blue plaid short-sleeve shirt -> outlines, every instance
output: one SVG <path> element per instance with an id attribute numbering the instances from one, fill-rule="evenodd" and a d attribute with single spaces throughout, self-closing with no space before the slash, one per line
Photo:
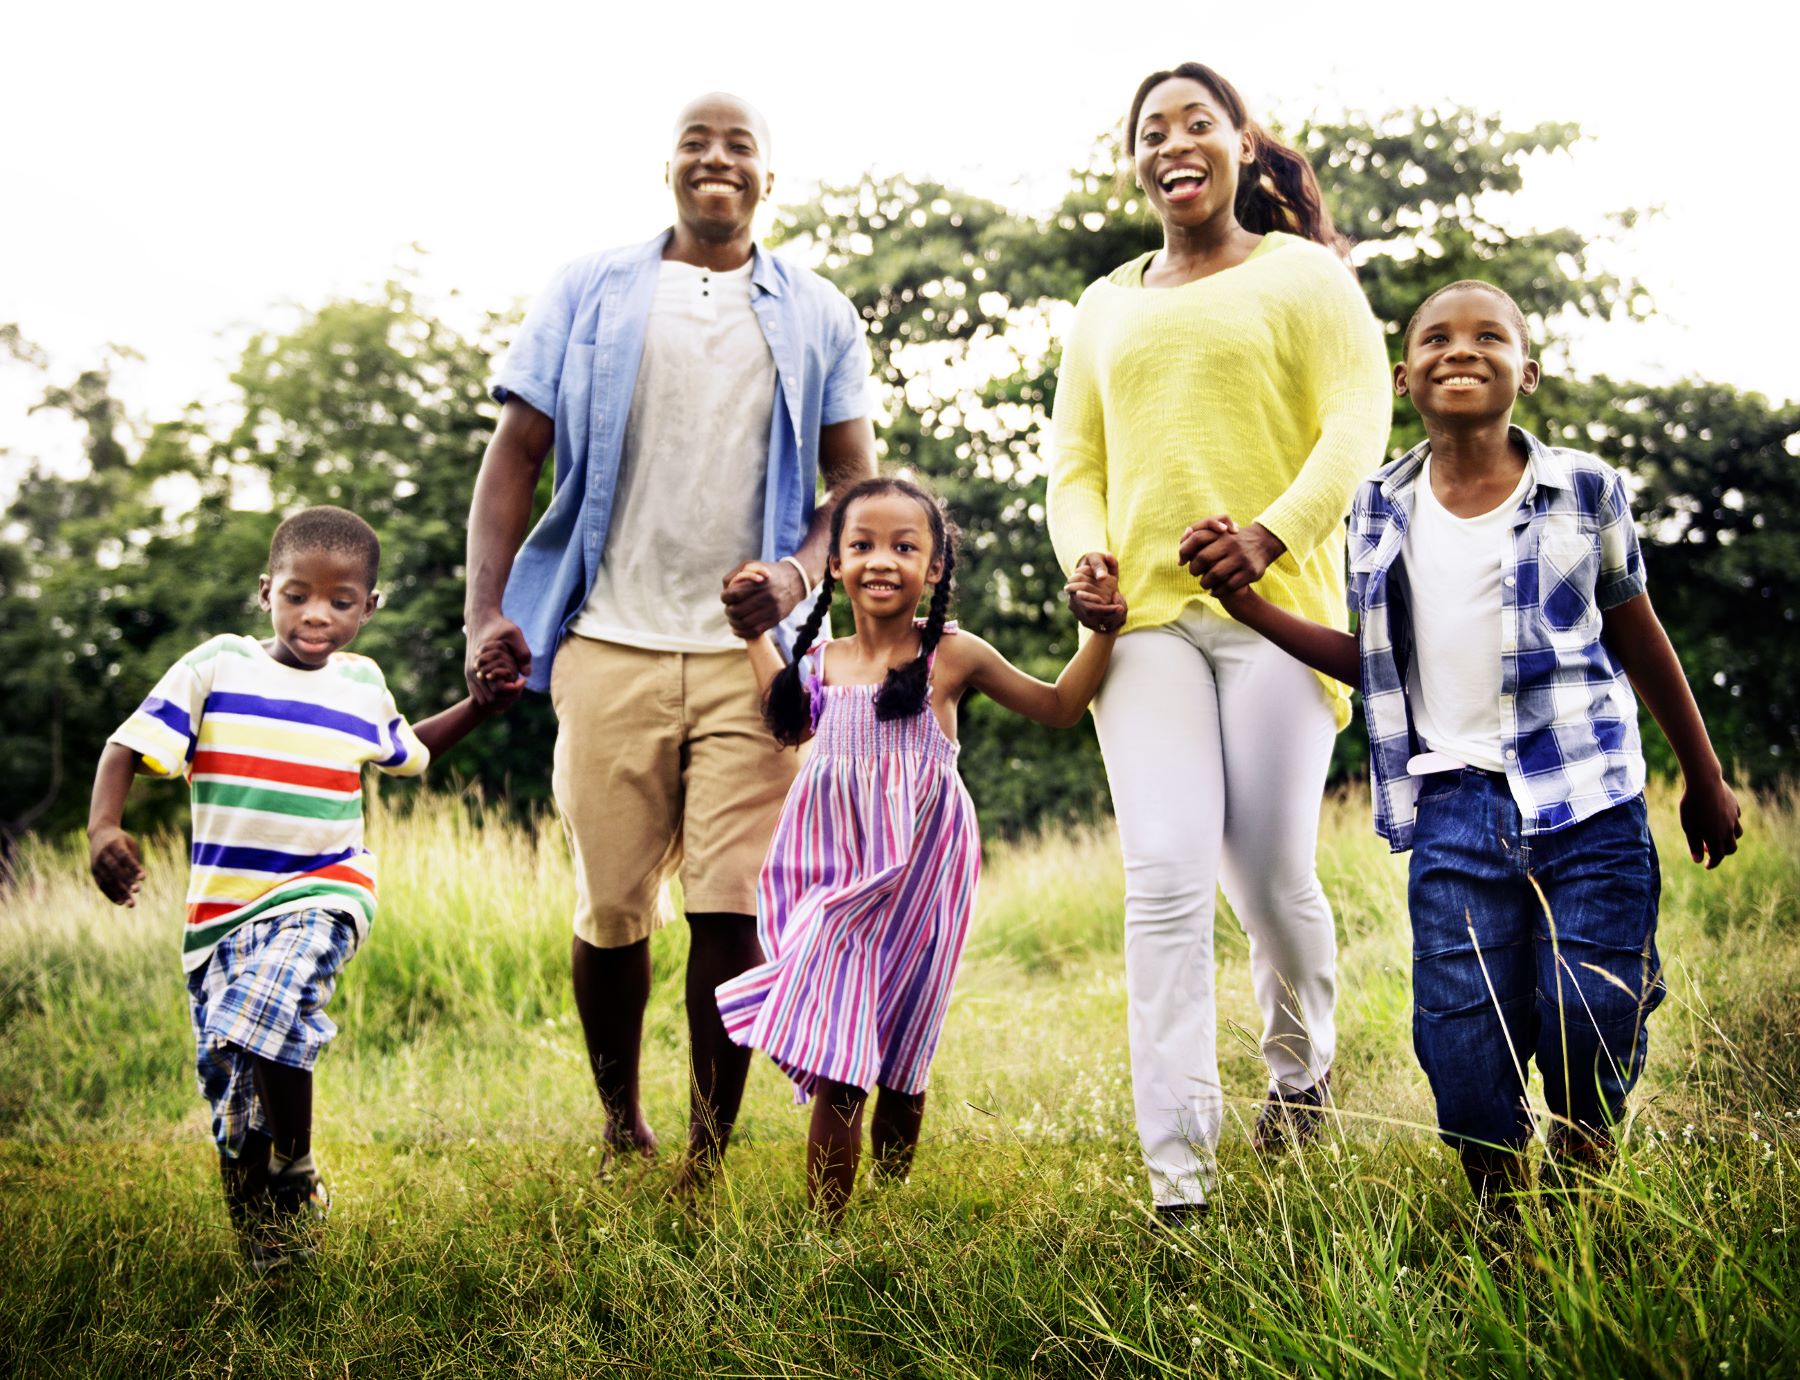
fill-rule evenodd
<path id="1" fill-rule="evenodd" d="M 1622 479 L 1611 467 L 1590 454 L 1546 445 L 1516 426 L 1512 434 L 1526 446 L 1531 478 L 1516 515 L 1502 576 L 1502 676 L 1499 709 L 1507 780 L 1528 833 L 1548 833 L 1571 825 L 1640 794 L 1645 776 L 1634 694 L 1620 662 L 1602 640 L 1602 612 L 1645 592 L 1643 562 Z M 1361 486 L 1352 508 L 1349 532 L 1349 605 L 1358 616 L 1361 688 L 1371 747 L 1371 780 L 1376 829 L 1396 852 L 1411 848 L 1416 809 L 1416 779 L 1408 775 L 1407 761 L 1424 747 L 1417 737 L 1406 687 L 1412 639 L 1402 547 L 1429 447 L 1427 441 L 1377 472 Z"/>

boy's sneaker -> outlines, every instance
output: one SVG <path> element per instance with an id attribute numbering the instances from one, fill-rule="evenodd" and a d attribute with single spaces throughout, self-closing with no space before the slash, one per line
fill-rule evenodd
<path id="1" fill-rule="evenodd" d="M 1317 1139 L 1325 1127 L 1325 1113 L 1330 1103 L 1329 1070 L 1311 1087 L 1300 1091 L 1291 1091 L 1279 1086 L 1270 1092 L 1257 1118 L 1251 1134 L 1251 1149 L 1264 1154 L 1275 1153 L 1289 1146 L 1299 1148 Z"/>
<path id="2" fill-rule="evenodd" d="M 1530 1190 L 1529 1168 L 1522 1151 L 1502 1147 L 1468 1144 L 1460 1147 L 1459 1158 L 1479 1208 L 1498 1222 L 1508 1223 L 1520 1220 L 1520 1198 Z"/>
<path id="3" fill-rule="evenodd" d="M 256 1273 L 263 1273 L 280 1263 L 280 1253 L 270 1235 L 271 1201 L 269 1191 L 269 1167 L 270 1141 L 266 1134 L 252 1130 L 247 1133 L 236 1157 L 221 1151 L 220 1164 L 222 1185 L 229 1218 L 246 1261 Z"/>
<path id="4" fill-rule="evenodd" d="M 291 1235 L 309 1233 L 322 1226 L 329 1214 L 330 1194 L 309 1153 L 278 1168 L 270 1167 L 269 1192 L 273 1220 L 276 1226 Z"/>
<path id="5" fill-rule="evenodd" d="M 265 1194 L 258 1210 L 248 1219 L 247 1230 L 240 1227 L 240 1239 L 246 1260 L 255 1272 L 264 1274 L 293 1262 L 310 1259 L 316 1251 L 318 1235 L 329 1212 L 330 1196 L 309 1154 L 267 1173 Z"/>
<path id="6" fill-rule="evenodd" d="M 1558 1121 L 1552 1124 L 1547 1134 L 1544 1178 L 1546 1186 L 1567 1193 L 1586 1187 L 1592 1178 L 1605 1174 L 1616 1158 L 1616 1145 L 1611 1134 L 1605 1130 Z"/>

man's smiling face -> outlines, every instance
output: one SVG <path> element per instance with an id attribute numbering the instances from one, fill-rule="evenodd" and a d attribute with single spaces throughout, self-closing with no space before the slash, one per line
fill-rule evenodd
<path id="1" fill-rule="evenodd" d="M 766 168 L 768 140 L 766 125 L 759 113 L 740 99 L 718 92 L 692 101 L 677 118 L 674 150 L 667 168 L 667 178 L 675 197 L 680 222 L 704 240 L 728 239 L 749 229 L 757 204 L 771 190 L 773 178 Z"/>

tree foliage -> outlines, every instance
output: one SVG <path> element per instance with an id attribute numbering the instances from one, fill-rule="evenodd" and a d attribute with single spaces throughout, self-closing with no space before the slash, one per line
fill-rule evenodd
<path id="1" fill-rule="evenodd" d="M 338 502 L 364 513 L 383 535 L 385 606 L 357 644 L 382 662 L 404 708 L 423 716 L 461 695 L 462 544 L 473 477 L 495 414 L 483 391 L 503 323 L 491 317 L 468 337 L 449 328 L 397 281 L 368 299 L 329 302 L 285 332 L 256 337 L 233 376 L 238 406 L 225 426 L 196 409 L 143 430 L 128 426 L 111 390 L 115 353 L 42 398 L 82 427 L 90 472 L 75 481 L 32 467 L 0 530 L 0 667 L 8 710 L 5 822 L 63 828 L 82 819 L 87 773 L 101 743 L 172 659 L 211 632 L 258 628 L 254 587 L 278 515 L 306 503 Z M 1414 110 L 1301 125 L 1287 136 L 1311 157 L 1392 351 L 1410 311 L 1433 289 L 1460 277 L 1484 277 L 1508 289 L 1526 311 L 1552 375 L 1518 415 L 1547 438 L 1593 450 L 1633 475 L 1656 598 L 1724 753 L 1757 781 L 1791 769 L 1800 741 L 1794 634 L 1800 411 L 1713 383 L 1658 387 L 1570 377 L 1560 338 L 1571 317 L 1637 317 L 1652 309 L 1644 289 L 1605 270 L 1603 238 L 1584 230 L 1519 226 L 1512 201 L 1537 160 L 1562 156 L 1581 136 L 1572 124 L 1516 131 L 1473 111 Z M 963 531 L 959 616 L 1027 669 L 1051 677 L 1076 645 L 1044 523 L 1044 443 L 1057 372 L 1057 336 L 1085 285 L 1161 241 L 1157 227 L 1121 179 L 1117 138 L 1095 144 L 1054 211 L 1032 216 L 941 184 L 871 175 L 780 211 L 775 234 L 847 291 L 866 321 L 887 413 L 881 432 L 887 462 L 920 472 L 943 493 Z M 1053 735 L 979 701 L 965 709 L 963 770 L 991 833 L 1013 832 L 1101 808 L 1106 788 L 1091 728 Z M 522 802 L 546 796 L 552 723 L 542 700 L 528 705 L 459 749 L 454 768 Z M 0 327 L 8 367 L 43 370 L 43 356 L 16 327 Z M 1395 453 L 1422 435 L 1410 405 L 1396 404 Z M 1339 776 L 1361 771 L 1362 735 L 1339 737 Z M 1603 231 L 1629 230 L 1628 210 Z"/>
<path id="2" fill-rule="evenodd" d="M 75 480 L 35 465 L 24 475 L 0 545 L 0 669 L 9 703 L 9 756 L 23 768 L 10 776 L 0 817 L 18 826 L 71 827 L 85 817 L 86 784 L 100 746 L 171 662 L 210 634 L 267 628 L 254 599 L 274 528 L 283 514 L 309 504 L 339 503 L 367 517 L 383 538 L 382 607 L 355 645 L 382 664 L 402 709 L 421 718 L 462 696 L 462 552 L 470 491 L 495 411 L 485 398 L 496 321 L 468 340 L 420 308 L 408 286 L 396 281 L 368 301 L 336 301 L 306 315 L 291 332 L 255 336 L 232 377 L 238 400 L 229 426 L 210 425 L 198 409 L 132 437 L 112 393 L 110 359 L 67 386 L 50 385 L 40 406 L 65 411 L 83 425 L 89 471 Z M 545 797 L 551 725 L 547 706 L 534 701 L 460 747 L 450 769 L 528 802 Z M 173 818 L 183 806 L 176 792 L 141 793 L 132 810 L 140 820 Z"/>

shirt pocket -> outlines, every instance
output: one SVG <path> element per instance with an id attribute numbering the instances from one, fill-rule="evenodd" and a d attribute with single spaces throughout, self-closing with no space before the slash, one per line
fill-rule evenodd
<path id="1" fill-rule="evenodd" d="M 1600 560 L 1598 532 L 1575 521 L 1550 521 L 1540 533 L 1537 546 L 1539 605 L 1544 622 L 1556 633 L 1590 633 L 1599 620 L 1596 592 Z"/>

